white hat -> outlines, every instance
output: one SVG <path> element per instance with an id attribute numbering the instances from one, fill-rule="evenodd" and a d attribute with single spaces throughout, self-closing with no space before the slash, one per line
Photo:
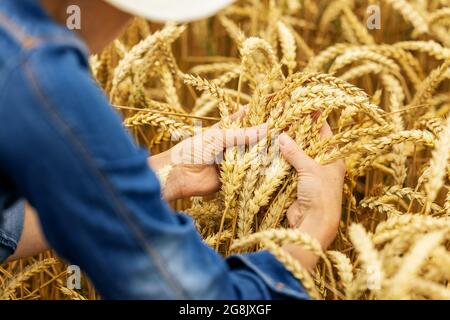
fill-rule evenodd
<path id="1" fill-rule="evenodd" d="M 177 22 L 182 23 L 197 20 L 211 16 L 226 6 L 235 1 L 233 0 L 104 0 L 112 5 L 131 14 L 144 17 L 155 22 Z"/>

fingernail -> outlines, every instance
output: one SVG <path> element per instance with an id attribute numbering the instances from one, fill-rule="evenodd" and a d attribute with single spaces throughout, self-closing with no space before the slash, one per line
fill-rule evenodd
<path id="1" fill-rule="evenodd" d="M 282 133 L 279 137 L 279 140 L 280 146 L 287 146 L 290 142 L 290 138 L 286 133 Z"/>
<path id="2" fill-rule="evenodd" d="M 319 110 L 315 111 L 311 114 L 311 117 L 314 122 L 317 121 L 321 114 L 321 111 Z"/>
<path id="3" fill-rule="evenodd" d="M 268 125 L 269 124 L 265 123 L 260 126 L 260 130 L 267 131 L 268 129 Z"/>

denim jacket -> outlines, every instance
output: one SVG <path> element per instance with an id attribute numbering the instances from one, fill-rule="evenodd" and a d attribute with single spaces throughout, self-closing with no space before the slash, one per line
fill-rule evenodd
<path id="1" fill-rule="evenodd" d="M 22 233 L 24 217 L 24 205 L 22 201 L 20 201 L 15 203 L 7 209 L 4 208 L 0 209 L 0 262 L 6 260 L 9 256 L 13 254 L 17 247 L 18 242 Z"/>
<path id="2" fill-rule="evenodd" d="M 103 93 L 96 85 L 89 72 L 86 47 L 74 34 L 53 22 L 45 13 L 37 0 L 1 0 L 0 8 L 0 208 L 6 208 L 19 199 L 25 198 L 37 209 L 47 240 L 61 256 L 84 270 L 105 299 L 307 299 L 308 297 L 300 283 L 268 252 L 238 255 L 225 259 L 203 243 L 190 218 L 173 212 L 162 199 L 159 182 L 147 163 L 148 153 L 135 145 Z"/>

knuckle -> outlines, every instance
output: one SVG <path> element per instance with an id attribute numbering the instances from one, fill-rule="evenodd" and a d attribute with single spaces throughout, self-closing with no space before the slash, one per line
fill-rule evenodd
<path id="1" fill-rule="evenodd" d="M 285 156 L 290 159 L 295 159 L 295 158 L 297 154 L 297 150 L 295 148 L 291 147 L 289 148 L 287 148 L 284 152 Z"/>

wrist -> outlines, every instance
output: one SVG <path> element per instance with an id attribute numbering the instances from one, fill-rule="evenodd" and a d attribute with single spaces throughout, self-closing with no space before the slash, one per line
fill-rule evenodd
<path id="1" fill-rule="evenodd" d="M 148 162 L 150 166 L 153 171 L 157 172 L 164 168 L 165 166 L 173 164 L 171 162 L 171 161 L 169 152 L 166 151 L 153 156 L 152 156 L 148 158 Z"/>
<path id="2" fill-rule="evenodd" d="M 153 156 L 148 159 L 148 162 L 153 171 L 155 172 L 160 180 L 162 191 L 163 196 L 168 202 L 176 200 L 181 197 L 180 189 L 178 186 L 178 180 L 173 172 L 177 170 L 172 164 L 169 151 L 166 151 L 154 156 Z M 162 180 L 162 175 L 164 177 Z"/>
<path id="3" fill-rule="evenodd" d="M 333 242 L 338 230 L 339 222 L 334 221 L 323 215 L 319 216 L 315 215 L 310 215 L 305 217 L 305 218 L 297 229 L 301 232 L 307 234 L 319 242 L 324 252 L 331 244 Z M 284 246 L 283 249 L 290 253 L 291 255 L 301 263 L 303 267 L 309 270 L 313 270 L 318 262 L 319 257 L 310 251 L 305 249 L 302 245 L 289 244 Z"/>
<path id="4" fill-rule="evenodd" d="M 335 238 L 338 232 L 339 224 L 340 219 L 334 218 L 334 216 L 326 215 L 328 214 L 321 214 L 307 215 L 304 219 L 301 224 L 298 228 L 300 231 L 308 234 L 312 237 L 318 240 L 324 251 L 331 245 Z"/>

